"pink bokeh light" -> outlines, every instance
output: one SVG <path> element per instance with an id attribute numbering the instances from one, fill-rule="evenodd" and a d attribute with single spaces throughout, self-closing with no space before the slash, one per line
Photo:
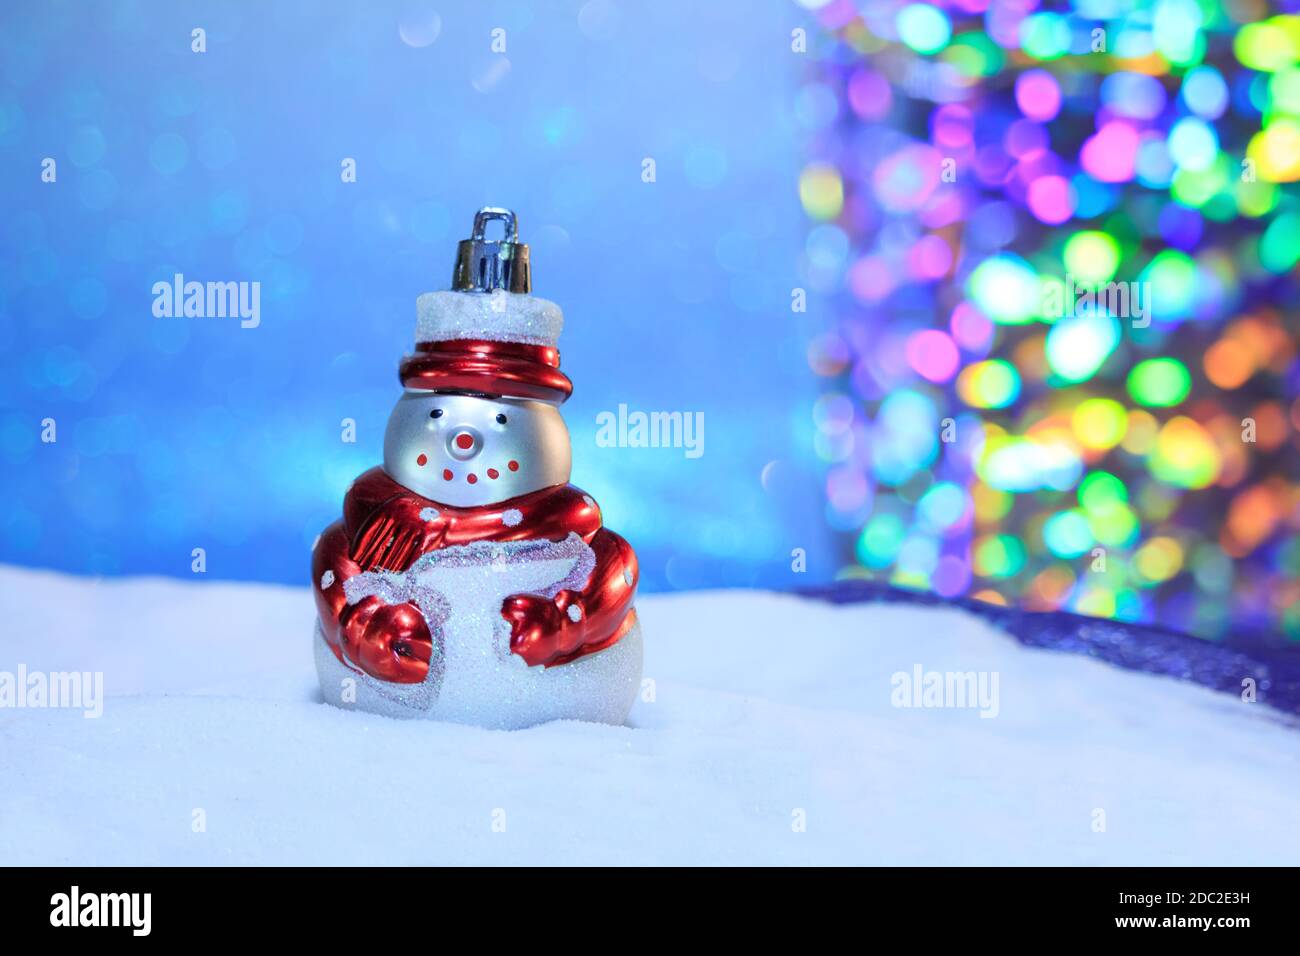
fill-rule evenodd
<path id="1" fill-rule="evenodd" d="M 908 362 L 916 372 L 931 382 L 940 383 L 949 381 L 956 373 L 960 363 L 960 356 L 958 350 L 951 337 L 945 333 L 934 329 L 927 329 L 915 333 L 907 340 L 906 351 Z"/>
<path id="2" fill-rule="evenodd" d="M 1068 220 L 1073 214 L 1077 206 L 1077 193 L 1068 179 L 1057 175 L 1039 176 L 1033 180 L 1028 188 L 1026 200 L 1029 209 L 1038 220 L 1048 225 L 1058 225 Z"/>
<path id="3" fill-rule="evenodd" d="M 1112 121 L 1106 123 L 1091 137 L 1086 140 L 1080 152 L 1080 165 L 1094 178 L 1102 182 L 1124 182 L 1132 179 L 1135 172 L 1136 156 L 1139 144 L 1139 134 L 1134 127 L 1124 122 Z"/>
<path id="4" fill-rule="evenodd" d="M 919 280 L 935 280 L 943 277 L 950 271 L 953 260 L 952 249 L 946 240 L 936 235 L 927 235 L 914 244 L 908 252 L 907 267 L 910 275 Z"/>
<path id="5" fill-rule="evenodd" d="M 1056 117 L 1061 107 L 1061 90 L 1056 80 L 1047 70 L 1033 69 L 1023 73 L 1016 79 L 1015 92 L 1017 104 L 1024 116 L 1035 121 L 1046 122 Z"/>
<path id="6" fill-rule="evenodd" d="M 867 255 L 857 260 L 849 269 L 847 275 L 847 284 L 851 292 L 858 301 L 866 303 L 879 302 L 888 296 L 896 287 L 898 279 L 895 269 L 891 267 L 887 260 L 877 255 Z"/>
<path id="7" fill-rule="evenodd" d="M 850 107 L 857 116 L 870 121 L 880 120 L 888 114 L 892 106 L 893 98 L 890 83 L 879 73 L 865 66 L 854 71 L 847 85 L 847 96 Z"/>
<path id="8" fill-rule="evenodd" d="M 986 354 L 992 342 L 994 327 L 993 322 L 971 303 L 963 301 L 956 306 L 950 318 L 950 328 L 957 343 L 966 351 L 980 355 Z"/>

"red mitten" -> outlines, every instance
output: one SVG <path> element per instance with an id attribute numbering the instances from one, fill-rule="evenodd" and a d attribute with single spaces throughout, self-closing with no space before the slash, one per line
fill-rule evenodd
<path id="1" fill-rule="evenodd" d="M 530 666 L 545 664 L 566 653 L 573 624 L 568 615 L 559 608 L 555 600 L 532 594 L 518 594 L 505 598 L 501 614 L 511 625 L 511 650 L 522 657 Z"/>
<path id="2" fill-rule="evenodd" d="M 415 605 L 408 603 L 393 605 L 383 603 L 378 597 L 370 596 L 345 611 L 342 633 L 344 651 L 349 660 L 376 679 L 399 683 L 419 683 L 425 679 L 432 650 L 432 642 L 424 617 Z"/>

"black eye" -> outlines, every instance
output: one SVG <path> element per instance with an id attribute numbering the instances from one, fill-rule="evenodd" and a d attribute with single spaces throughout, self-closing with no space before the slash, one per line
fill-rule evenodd
<path id="1" fill-rule="evenodd" d="M 499 413 L 496 417 L 497 423 L 503 425 L 507 423 L 507 416 L 503 413 Z"/>
<path id="2" fill-rule="evenodd" d="M 430 413 L 430 417 L 435 419 L 440 418 L 443 414 L 443 410 L 435 408 Z"/>

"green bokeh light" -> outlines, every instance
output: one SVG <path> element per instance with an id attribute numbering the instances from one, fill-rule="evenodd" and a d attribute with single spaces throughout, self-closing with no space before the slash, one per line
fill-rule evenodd
<path id="1" fill-rule="evenodd" d="M 1174 358 L 1162 357 L 1145 360 L 1133 368 L 1127 377 L 1127 390 L 1136 402 L 1151 407 L 1169 407 L 1180 404 L 1187 396 L 1191 387 L 1191 375 L 1185 364 Z"/>

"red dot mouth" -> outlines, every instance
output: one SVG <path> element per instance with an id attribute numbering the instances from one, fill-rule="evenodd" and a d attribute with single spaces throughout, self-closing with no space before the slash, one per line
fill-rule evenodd
<path id="1" fill-rule="evenodd" d="M 466 479 L 469 484 L 475 484 L 478 479 L 475 473 L 468 474 Z"/>
<path id="2" fill-rule="evenodd" d="M 444 469 L 443 474 L 443 478 L 448 481 L 452 480 L 453 474 L 450 469 Z"/>
<path id="3" fill-rule="evenodd" d="M 416 458 L 417 465 L 422 467 L 426 465 L 428 460 L 427 455 L 422 453 Z"/>
<path id="4" fill-rule="evenodd" d="M 514 460 L 508 461 L 508 467 L 511 472 L 518 471 L 519 467 L 519 463 Z"/>
<path id="5" fill-rule="evenodd" d="M 494 468 L 489 468 L 487 472 L 488 478 L 496 480 L 499 476 L 499 472 Z"/>

